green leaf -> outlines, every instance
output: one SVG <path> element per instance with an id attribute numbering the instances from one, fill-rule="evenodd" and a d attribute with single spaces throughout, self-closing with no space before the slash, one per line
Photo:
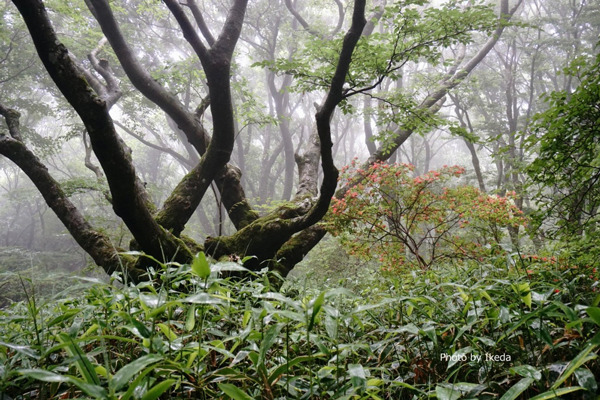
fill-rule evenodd
<path id="1" fill-rule="evenodd" d="M 92 365 L 83 351 L 73 340 L 70 336 L 65 333 L 60 333 L 58 336 L 58 340 L 62 343 L 66 345 L 65 350 L 70 357 L 76 358 L 77 369 L 88 384 L 99 385 L 100 381 L 95 369 Z"/>
<path id="2" fill-rule="evenodd" d="M 366 379 L 366 374 L 364 369 L 362 365 L 360 364 L 348 364 L 348 375 L 351 377 L 356 377 L 364 379 Z"/>
<path id="3" fill-rule="evenodd" d="M 523 377 L 528 378 L 526 377 L 532 378 L 536 380 L 540 380 L 541 378 L 541 372 L 537 369 L 529 365 L 519 365 L 521 366 L 517 366 L 510 368 L 510 372 L 514 374 L 517 374 Z"/>
<path id="4" fill-rule="evenodd" d="M 205 305 L 218 304 L 224 304 L 223 301 L 205 292 L 201 292 L 185 298 L 180 301 L 186 303 L 201 304 Z"/>
<path id="5" fill-rule="evenodd" d="M 243 264 L 252 259 L 256 259 L 258 257 L 254 256 L 246 256 L 241 259 L 242 264 Z"/>
<path id="6" fill-rule="evenodd" d="M 49 328 L 55 325 L 73 317 L 75 315 L 81 311 L 81 309 L 73 309 L 65 311 L 63 315 L 61 315 L 48 322 L 47 327 Z"/>
<path id="7" fill-rule="evenodd" d="M 510 388 L 499 400 L 513 400 L 517 398 L 523 392 L 534 382 L 533 378 L 528 377 L 522 379 Z"/>
<path id="8" fill-rule="evenodd" d="M 281 365 L 273 370 L 270 375 L 267 382 L 271 385 L 285 372 L 290 368 L 302 362 L 309 361 L 315 357 L 309 356 L 299 356 Z"/>
<path id="9" fill-rule="evenodd" d="M 283 325 L 281 324 L 277 324 L 270 326 L 266 333 L 264 334 L 262 342 L 261 342 L 259 355 L 258 362 L 259 365 L 264 364 L 266 357 L 267 352 L 272 346 L 275 342 Z"/>
<path id="10" fill-rule="evenodd" d="M 436 386 L 435 390 L 438 400 L 455 400 L 459 399 L 462 395 L 460 391 L 453 388 L 449 388 L 441 386 Z"/>
<path id="11" fill-rule="evenodd" d="M 585 368 L 579 368 L 574 373 L 576 378 L 579 385 L 584 388 L 590 393 L 597 393 L 598 385 L 596 379 L 592 373 L 592 372 Z"/>
<path id="12" fill-rule="evenodd" d="M 240 389 L 232 384 L 218 383 L 219 388 L 227 395 L 233 399 L 234 400 L 252 400 L 254 399 Z"/>
<path id="13" fill-rule="evenodd" d="M 513 285 L 513 288 L 517 294 L 519 294 L 520 297 L 524 304 L 531 308 L 532 304 L 532 298 L 530 286 L 528 282 Z"/>
<path id="14" fill-rule="evenodd" d="M 322 307 L 325 297 L 325 291 L 324 291 L 320 293 L 320 294 L 314 302 L 311 316 L 307 329 L 310 333 L 314 325 L 316 319 Z"/>
<path id="15" fill-rule="evenodd" d="M 9 348 L 10 349 L 17 352 L 18 353 L 34 359 L 38 359 L 40 358 L 38 354 L 34 350 L 27 346 L 19 345 L 15 345 L 10 343 L 2 342 L 0 340 L 0 346 Z"/>
<path id="16" fill-rule="evenodd" d="M 17 371 L 25 376 L 45 382 L 51 382 L 68 383 L 76 386 L 88 395 L 97 399 L 107 399 L 107 392 L 100 386 L 86 383 L 80 379 L 67 375 L 59 375 L 46 370 L 36 369 L 24 369 Z"/>
<path id="17" fill-rule="evenodd" d="M 193 305 L 189 307 L 186 318 L 185 327 L 186 331 L 192 331 L 195 326 L 195 313 L 196 309 L 194 305 Z"/>
<path id="18" fill-rule="evenodd" d="M 105 367 L 101 365 L 97 365 L 94 369 L 95 369 L 96 373 L 105 378 L 108 378 L 109 376 L 108 372 Z"/>
<path id="19" fill-rule="evenodd" d="M 600 308 L 596 307 L 588 307 L 586 310 L 586 312 L 595 323 L 600 326 Z"/>
<path id="20" fill-rule="evenodd" d="M 111 386 L 113 387 L 115 391 L 120 389 L 129 382 L 132 377 L 140 371 L 149 365 L 157 362 L 163 359 L 163 357 L 156 354 L 150 354 L 139 358 L 123 367 L 117 372 L 115 374 L 111 382 Z"/>
<path id="21" fill-rule="evenodd" d="M 237 263 L 235 262 L 228 261 L 224 262 L 219 262 L 213 265 L 212 264 L 211 271 L 214 272 L 250 272 L 248 269 Z"/>
<path id="22" fill-rule="evenodd" d="M 179 337 L 175 333 L 170 327 L 163 323 L 158 323 L 160 324 L 156 324 L 161 331 L 168 339 L 168 340 L 173 341 L 177 339 Z"/>
<path id="23" fill-rule="evenodd" d="M 196 275 L 201 279 L 207 279 L 210 275 L 211 271 L 210 266 L 207 260 L 204 252 L 199 252 L 194 258 L 193 263 L 192 261 L 191 268 L 192 272 Z"/>
<path id="24" fill-rule="evenodd" d="M 296 301 L 282 294 L 274 292 L 266 292 L 268 293 L 263 293 L 255 295 L 254 297 L 264 299 L 271 300 L 275 300 L 289 305 L 298 310 L 302 310 L 299 306 L 299 302 Z"/>
<path id="25" fill-rule="evenodd" d="M 451 357 L 448 363 L 447 369 L 449 369 L 459 361 L 461 357 L 458 356 L 460 356 L 471 353 L 473 349 L 471 346 L 467 346 L 456 351 L 453 355 L 455 357 Z"/>
<path id="26" fill-rule="evenodd" d="M 552 386 L 551 389 L 556 389 L 578 369 L 582 365 L 588 361 L 597 358 L 597 355 L 593 355 L 588 357 L 589 353 L 600 344 L 600 331 L 589 341 L 585 349 L 582 351 L 571 361 L 557 380 Z"/>
<path id="27" fill-rule="evenodd" d="M 545 392 L 534 397 L 529 400 L 544 400 L 556 398 L 561 396 L 565 394 L 581 390 L 584 388 L 576 386 L 574 387 L 570 387 L 553 390 Z"/>
<path id="28" fill-rule="evenodd" d="M 135 379 L 129 386 L 127 391 L 126 392 L 120 399 L 121 400 L 129 400 L 133 395 L 135 391 L 140 385 L 142 381 L 146 376 L 146 375 L 155 370 L 154 366 L 150 365 L 150 366 L 143 370 Z"/>
<path id="29" fill-rule="evenodd" d="M 144 324 L 137 320 L 133 318 L 131 318 L 131 323 L 133 326 L 132 332 L 138 336 L 146 339 L 151 337 L 151 333 L 150 331 Z"/>
<path id="30" fill-rule="evenodd" d="M 161 382 L 154 386 L 149 390 L 145 394 L 142 398 L 142 400 L 155 400 L 158 398 L 173 385 L 177 381 L 174 379 L 168 379 Z"/>
<path id="31" fill-rule="evenodd" d="M 357 313 L 368 310 L 374 309 L 385 305 L 391 303 L 395 301 L 394 299 L 387 298 L 376 304 L 369 304 L 361 305 L 355 308 L 352 312 L 352 314 Z M 412 300 L 420 301 L 418 300 L 424 298 L 416 298 Z M 409 301 L 409 306 L 412 310 L 412 306 Z"/>

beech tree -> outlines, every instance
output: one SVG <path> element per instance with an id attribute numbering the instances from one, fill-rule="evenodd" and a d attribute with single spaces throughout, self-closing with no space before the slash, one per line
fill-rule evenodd
<path id="1" fill-rule="evenodd" d="M 133 237 L 129 247 L 165 261 L 190 262 L 196 252 L 203 251 L 217 259 L 226 256 L 254 256 L 244 264 L 253 271 L 266 267 L 284 276 L 325 236 L 325 230 L 319 223 L 328 211 L 332 198 L 342 195 L 354 182 L 338 189 L 338 171 L 334 162 L 331 122 L 335 111 L 354 112 L 353 99 L 359 96 L 378 99 L 395 114 L 413 116 L 395 120 L 396 129 L 381 140 L 378 148 L 373 148 L 367 164 L 385 161 L 415 132 L 432 122 L 431 118 L 440 108 L 449 92 L 468 76 L 493 47 L 522 0 L 511 6 L 508 0 L 500 0 L 497 15 L 490 6 L 449 3 L 437 8 L 425 7 L 425 0 L 404 0 L 388 6 L 357 0 L 347 5 L 335 1 L 340 16 L 335 27 L 324 33 L 309 23 L 291 1 L 285 0 L 287 15 L 309 38 L 303 48 L 281 60 L 273 50 L 261 66 L 269 68 L 270 90 L 279 102 L 277 111 L 282 135 L 289 135 L 282 91 L 289 89 L 305 95 L 317 93 L 321 98 L 316 103 L 310 138 L 294 156 L 298 181 L 293 199 L 263 216 L 254 210 L 242 186 L 242 170 L 231 162 L 237 135 L 232 86 L 235 50 L 243 29 L 255 29 L 254 25 L 244 26 L 248 0 L 232 0 L 226 15 L 220 21 L 208 24 L 204 10 L 194 1 L 163 0 L 170 23 L 197 57 L 205 80 L 202 98 L 195 107 L 182 100 L 151 74 L 151 68 L 130 45 L 124 28 L 116 16 L 123 10 L 107 0 L 84 0 L 86 5 L 105 38 L 91 51 L 86 62 L 78 61 L 61 40 L 54 27 L 45 4 L 40 0 L 12 0 L 26 25 L 40 60 L 51 79 L 84 125 L 85 164 L 107 186 L 106 197 Z M 191 154 L 185 160 L 190 169 L 159 208 L 155 206 L 132 161 L 132 152 L 120 136 L 109 109 L 124 96 L 110 61 L 98 57 L 101 46 L 110 46 L 124 74 L 139 94 L 162 110 L 185 139 Z M 107 273 L 124 270 L 134 282 L 145 279 L 148 260 L 115 246 L 108 235 L 92 226 L 23 138 L 19 110 L 2 101 L 0 111 L 8 128 L 0 133 L 0 154 L 11 160 L 28 176 L 75 240 Z M 201 244 L 181 233 L 205 197 L 213 182 L 229 218 L 237 231 L 230 236 L 209 237 Z M 397 81 L 405 64 L 423 62 L 447 65 L 444 72 L 421 98 L 411 99 L 379 90 L 385 80 Z M 473 49 L 473 35 L 478 32 L 489 34 L 489 39 L 478 49 Z M 286 178 L 290 176 L 290 137 L 284 137 L 286 157 Z M 286 75 L 281 88 L 274 86 L 274 73 Z M 288 196 L 292 187 L 287 178 L 284 197 Z M 452 60 L 443 58 L 453 48 Z M 379 33 L 373 34 L 375 24 L 380 26 Z M 100 165 L 93 165 L 92 152 Z M 209 113 L 211 124 L 204 118 Z"/>

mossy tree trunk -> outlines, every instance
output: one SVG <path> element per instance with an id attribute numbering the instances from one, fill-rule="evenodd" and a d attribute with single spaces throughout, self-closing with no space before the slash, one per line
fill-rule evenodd
<path id="1" fill-rule="evenodd" d="M 158 211 L 150 201 L 144 185 L 137 176 L 130 151 L 118 135 L 108 109 L 115 91 L 102 90 L 113 86 L 110 75 L 104 76 L 106 86 L 88 79 L 56 35 L 42 0 L 13 0 L 26 23 L 40 59 L 54 82 L 81 119 L 90 138 L 90 145 L 99 162 L 108 184 L 114 213 L 122 219 L 134 238 L 136 248 L 159 259 L 189 262 L 196 251 L 203 248 L 216 258 L 231 254 L 256 256 L 246 264 L 253 270 L 267 266 L 285 276 L 325 234 L 325 229 L 317 224 L 323 219 L 336 192 L 338 173 L 332 156 L 331 118 L 339 104 L 353 94 L 344 89 L 354 51 L 361 36 L 369 34 L 374 25 L 365 18 L 365 0 L 354 0 L 351 24 L 344 37 L 329 88 L 316 112 L 314 133 L 304 154 L 294 156 L 301 176 L 297 194 L 291 202 L 260 218 L 250 205 L 241 186 L 241 171 L 229 163 L 236 136 L 230 81 L 232 58 L 243 23 L 248 0 L 233 0 L 219 34 L 213 36 L 195 2 L 184 3 L 191 11 L 192 20 L 178 0 L 164 0 L 185 38 L 199 59 L 206 78 L 209 96 L 191 112 L 171 93 L 151 76 L 138 59 L 124 37 L 107 0 L 84 0 L 98 22 L 129 80 L 144 97 L 164 111 L 184 134 L 198 153 L 199 160 L 182 179 Z M 12 160 L 27 174 L 42 193 L 46 201 L 84 250 L 110 274 L 123 267 L 133 280 L 143 279 L 143 264 L 131 256 L 123 256 L 107 237 L 91 226 L 65 195 L 44 166 L 20 139 L 18 113 L 0 104 L 0 111 L 7 123 L 10 135 L 0 135 L 0 153 Z M 211 182 L 216 183 L 230 218 L 238 231 L 229 237 L 207 238 L 203 247 L 180 234 L 203 199 Z M 497 41 L 504 24 L 473 59 L 441 80 L 438 90 L 424 101 L 420 108 L 436 113 L 448 91 L 466 77 Z M 380 148 L 373 151 L 369 163 L 384 160 L 412 134 L 412 130 L 400 128 L 392 150 Z M 200 117 L 209 106 L 213 123 L 211 134 L 203 127 Z M 504 20 L 514 12 L 507 9 L 508 0 L 501 0 Z M 323 176 L 322 184 L 317 188 L 319 165 Z M 374 11 L 380 18 L 382 9 Z M 193 22 L 201 29 L 198 34 Z M 344 187 L 336 195 L 343 195 Z"/>

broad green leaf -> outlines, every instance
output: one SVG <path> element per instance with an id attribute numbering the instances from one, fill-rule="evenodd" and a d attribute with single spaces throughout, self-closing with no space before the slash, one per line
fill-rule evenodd
<path id="1" fill-rule="evenodd" d="M 165 312 L 168 306 L 168 304 L 165 304 L 161 306 L 153 309 L 148 313 L 148 317 L 152 319 L 157 318 L 155 317 L 159 316 Z"/>
<path id="2" fill-rule="evenodd" d="M 320 294 L 314 302 L 311 316 L 307 329 L 310 333 L 314 325 L 316 319 L 322 307 L 325 297 L 325 291 L 324 291 L 320 293 Z"/>
<path id="3" fill-rule="evenodd" d="M 179 337 L 177 335 L 170 327 L 163 323 L 161 323 L 157 324 L 158 327 L 165 336 L 171 341 L 175 340 Z"/>
<path id="4" fill-rule="evenodd" d="M 410 323 L 399 328 L 388 331 L 388 332 L 393 333 L 399 333 L 408 332 L 414 335 L 418 335 L 419 333 L 419 328 L 413 324 L 411 323 Z"/>
<path id="5" fill-rule="evenodd" d="M 395 301 L 394 299 L 389 299 L 389 298 L 375 304 L 371 304 L 361 305 L 357 307 L 351 312 L 352 314 L 357 313 L 368 310 L 374 309 L 385 305 L 391 303 Z"/>
<path id="6" fill-rule="evenodd" d="M 90 384 L 72 376 L 66 375 L 59 375 L 49 371 L 38 369 L 25 369 L 17 371 L 22 374 L 31 378 L 45 382 L 57 382 L 68 383 L 76 386 L 88 395 L 97 399 L 107 399 L 107 394 L 103 387 L 94 384 Z"/>
<path id="7" fill-rule="evenodd" d="M 532 304 L 532 298 L 530 286 L 528 282 L 523 282 L 525 283 L 514 284 L 513 287 L 514 291 L 520 296 L 522 301 L 527 307 L 531 308 Z"/>
<path id="8" fill-rule="evenodd" d="M 132 377 L 140 371 L 145 368 L 149 365 L 157 362 L 163 359 L 163 357 L 156 354 L 149 354 L 139 358 L 132 362 L 126 365 L 116 372 L 112 379 L 111 384 L 115 391 L 120 389 L 127 384 Z"/>
<path id="9" fill-rule="evenodd" d="M 226 262 L 219 262 L 215 264 L 213 264 L 210 268 L 212 272 L 232 272 L 230 271 L 239 272 L 250 272 L 248 269 L 234 262 L 228 261 Z"/>
<path id="10" fill-rule="evenodd" d="M 444 387 L 438 385 L 435 389 L 436 395 L 438 400 L 455 400 L 459 399 L 462 395 L 460 391 L 453 388 Z"/>
<path id="11" fill-rule="evenodd" d="M 142 400 L 155 400 L 158 398 L 173 385 L 177 381 L 174 379 L 168 379 L 157 384 L 147 391 L 142 398 Z"/>
<path id="12" fill-rule="evenodd" d="M 201 279 L 206 280 L 210 275 L 211 271 L 210 266 L 207 260 L 204 252 L 198 252 L 195 257 L 191 265 L 192 274 L 193 273 Z"/>
<path id="13" fill-rule="evenodd" d="M 471 296 L 467 295 L 462 289 L 463 288 L 457 287 L 459 294 L 462 299 L 462 300 L 466 302 L 470 300 Z"/>
<path id="14" fill-rule="evenodd" d="M 586 310 L 586 312 L 595 323 L 600 326 L 600 308 L 596 307 L 588 307 Z"/>
<path id="15" fill-rule="evenodd" d="M 65 345 L 65 349 L 68 355 L 76 359 L 76 365 L 79 372 L 87 383 L 95 385 L 100 385 L 100 380 L 94 368 L 83 351 L 73 340 L 70 336 L 64 333 L 60 333 L 58 336 L 58 340 Z"/>
<path id="16" fill-rule="evenodd" d="M 296 301 L 280 293 L 272 292 L 266 292 L 268 293 L 264 293 L 255 295 L 256 298 L 258 298 L 270 300 L 275 300 L 289 305 L 295 308 L 295 309 L 300 310 L 299 302 Z"/>
<path id="17" fill-rule="evenodd" d="M 94 368 L 96 372 L 96 373 L 101 376 L 108 379 L 109 375 L 105 367 L 100 365 L 98 365 Z"/>
<path id="18" fill-rule="evenodd" d="M 150 309 L 153 309 L 165 305 L 165 299 L 166 295 L 163 293 L 159 294 L 149 293 L 140 293 L 139 296 L 141 303 Z"/>
<path id="19" fill-rule="evenodd" d="M 209 294 L 204 292 L 200 292 L 191 296 L 189 296 L 181 300 L 181 302 L 186 303 L 198 304 L 209 305 L 220 304 L 224 304 L 223 301 Z"/>
<path id="20" fill-rule="evenodd" d="M 418 392 L 424 394 L 424 392 L 416 387 L 404 382 L 395 381 L 391 381 L 390 384 L 393 386 L 398 386 L 402 387 L 407 388 L 416 392 Z"/>
<path id="21" fill-rule="evenodd" d="M 245 328 L 248 324 L 252 315 L 252 312 L 249 310 L 245 310 L 244 313 L 242 320 L 242 326 Z"/>
<path id="22" fill-rule="evenodd" d="M 234 400 L 252 400 L 254 399 L 247 394 L 237 387 L 231 384 L 222 383 L 218 383 L 219 388 L 227 395 L 233 399 Z"/>
<path id="23" fill-rule="evenodd" d="M 364 369 L 362 365 L 360 364 L 349 364 L 348 367 L 348 375 L 351 377 L 358 377 L 364 379 L 366 379 L 366 374 Z"/>
<path id="24" fill-rule="evenodd" d="M 448 363 L 447 369 L 449 369 L 459 361 L 461 356 L 471 353 L 473 349 L 471 346 L 467 346 L 456 351 L 453 355 L 455 357 L 451 357 Z"/>
<path id="25" fill-rule="evenodd" d="M 249 376 L 239 371 L 229 367 L 225 367 L 214 372 L 214 376 L 220 376 L 227 377 L 228 381 L 238 380 L 243 381 L 248 379 L 260 385 L 265 382 L 264 381 L 254 376 Z"/>
<path id="26" fill-rule="evenodd" d="M 385 382 L 381 379 L 374 378 L 372 379 L 367 380 L 367 386 L 382 386 Z"/>
<path id="27" fill-rule="evenodd" d="M 306 361 L 307 362 L 313 359 L 315 357 L 307 356 L 300 356 L 293 359 L 286 363 L 281 365 L 273 370 L 270 374 L 268 382 L 271 386 L 281 375 L 287 371 L 292 367 L 298 364 Z"/>
<path id="28" fill-rule="evenodd" d="M 494 306 L 498 305 L 495 302 L 488 293 L 488 292 L 484 290 L 480 290 L 479 292 L 481 296 L 485 298 Z"/>
<path id="29" fill-rule="evenodd" d="M 77 314 L 82 310 L 80 309 L 73 309 L 65 311 L 63 315 L 61 315 L 48 322 L 47 327 L 48 328 L 49 328 L 55 325 L 73 317 L 73 316 Z"/>
<path id="30" fill-rule="evenodd" d="M 434 344 L 435 345 L 437 345 L 437 334 L 435 330 L 435 327 L 430 325 L 425 327 L 421 330 Z"/>
<path id="31" fill-rule="evenodd" d="M 510 368 L 510 372 L 514 374 L 517 374 L 523 377 L 528 378 L 526 377 L 532 378 L 536 380 L 540 380 L 541 378 L 541 372 L 537 369 L 529 365 L 519 365 L 521 366 L 517 366 Z"/>
<path id="32" fill-rule="evenodd" d="M 258 361 L 258 364 L 264 364 L 266 359 L 266 355 L 268 351 L 273 345 L 277 339 L 278 336 L 284 324 L 276 324 L 271 326 L 264 334 L 262 341 L 260 345 L 260 349 Z"/>
<path id="33" fill-rule="evenodd" d="M 98 330 L 99 326 L 99 325 L 94 323 L 87 329 L 85 333 L 83 333 L 80 337 L 81 340 L 89 335 L 90 335 Z"/>
<path id="34" fill-rule="evenodd" d="M 533 378 L 528 377 L 522 379 L 510 388 L 499 400 L 513 400 L 519 397 L 519 395 L 527 389 L 534 382 Z"/>
<path id="35" fill-rule="evenodd" d="M 584 389 L 581 387 L 576 386 L 572 387 L 562 388 L 545 392 L 534 397 L 529 400 L 546 400 L 560 397 L 560 396 L 577 391 Z"/>
<path id="36" fill-rule="evenodd" d="M 329 316 L 326 316 L 324 322 L 326 330 L 328 335 L 331 339 L 336 340 L 338 337 L 338 320 Z"/>
<path id="37" fill-rule="evenodd" d="M 598 385 L 596 379 L 590 370 L 583 368 L 578 368 L 574 374 L 576 378 L 579 385 L 584 388 L 590 393 L 597 393 Z"/>
<path id="38" fill-rule="evenodd" d="M 195 313 L 196 309 L 194 305 L 191 305 L 188 310 L 186 318 L 185 327 L 186 331 L 190 331 L 194 329 L 195 325 Z"/>
<path id="39" fill-rule="evenodd" d="M 581 366 L 588 361 L 597 358 L 597 355 L 588 356 L 600 343 L 600 331 L 588 342 L 587 347 L 577 355 L 568 365 L 559 377 L 552 386 L 551 389 L 556 389 L 567 379 Z"/>
<path id="40" fill-rule="evenodd" d="M 0 340 L 0 347 L 6 347 L 18 353 L 34 359 L 39 359 L 39 356 L 36 351 L 27 346 L 19 345 L 15 345 L 10 343 L 2 342 Z"/>
<path id="41" fill-rule="evenodd" d="M 141 322 L 133 318 L 132 317 L 130 322 L 134 326 L 131 330 L 134 334 L 142 338 L 146 338 L 146 339 L 151 337 L 151 333 L 149 329 Z"/>
<path id="42" fill-rule="evenodd" d="M 246 256 L 241 259 L 242 264 L 243 264 L 252 259 L 256 259 L 258 257 L 254 256 Z"/>

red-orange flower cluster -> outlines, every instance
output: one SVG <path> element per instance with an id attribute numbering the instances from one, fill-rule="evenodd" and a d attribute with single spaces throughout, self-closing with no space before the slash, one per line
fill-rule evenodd
<path id="1" fill-rule="evenodd" d="M 378 259 L 386 269 L 408 264 L 417 265 L 422 268 L 427 268 L 434 262 L 446 259 L 463 259 L 479 260 L 488 255 L 492 244 L 498 244 L 504 235 L 507 226 L 518 227 L 527 224 L 523 214 L 514 204 L 515 192 L 510 192 L 504 197 L 486 194 L 471 186 L 452 186 L 454 179 L 464 174 L 465 168 L 458 166 L 445 166 L 440 169 L 415 177 L 413 165 L 376 163 L 364 171 L 353 167 L 343 169 L 342 181 L 355 183 L 342 199 L 333 199 L 329 221 L 330 231 L 342 238 L 342 242 L 354 254 L 371 259 Z M 357 183 L 356 175 L 362 176 L 363 180 Z"/>

